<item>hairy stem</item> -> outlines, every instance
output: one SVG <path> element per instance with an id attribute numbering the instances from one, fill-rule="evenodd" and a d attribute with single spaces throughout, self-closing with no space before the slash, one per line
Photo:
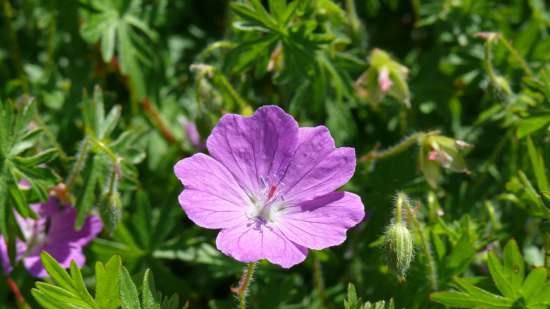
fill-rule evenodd
<path id="1" fill-rule="evenodd" d="M 16 300 L 18 308 L 23 309 L 25 309 L 30 308 L 27 303 L 25 299 L 17 285 L 17 284 L 12 278 L 8 277 L 6 280 L 6 282 L 9 288 L 13 294 Z"/>
<path id="2" fill-rule="evenodd" d="M 248 290 L 254 274 L 256 266 L 256 263 L 248 263 L 246 268 L 240 280 L 239 285 L 236 290 L 237 295 L 239 300 L 239 309 L 246 309 L 246 298 L 248 294 Z"/>
<path id="3" fill-rule="evenodd" d="M 499 35 L 500 42 L 501 42 L 510 53 L 514 59 L 518 62 L 525 73 L 530 77 L 535 77 L 535 75 L 525 60 L 519 53 L 512 45 L 508 40 L 501 35 Z"/>
<path id="4" fill-rule="evenodd" d="M 406 150 L 410 147 L 416 144 L 426 136 L 438 133 L 438 131 L 432 131 L 428 132 L 417 132 L 410 135 L 397 144 L 386 149 L 380 151 L 375 149 L 364 155 L 360 157 L 359 161 L 367 162 L 373 160 L 382 159 L 396 155 Z"/>
<path id="5" fill-rule="evenodd" d="M 89 147 L 89 142 L 88 138 L 84 138 L 80 145 L 75 164 L 74 163 L 73 168 L 69 174 L 65 182 L 66 187 L 70 190 L 71 186 L 73 185 L 76 178 L 81 172 L 85 165 L 86 160 L 88 155 Z"/>
<path id="6" fill-rule="evenodd" d="M 397 196 L 397 201 L 395 205 L 395 223 L 402 223 L 403 205 L 405 202 L 406 204 L 406 197 L 404 193 L 398 193 Z M 410 207 L 405 207 L 408 208 Z"/>
<path id="7" fill-rule="evenodd" d="M 410 207 L 406 207 L 407 217 L 409 221 L 418 234 L 420 238 L 421 246 L 421 250 L 426 257 L 428 261 L 427 265 L 428 275 L 428 280 L 430 284 L 432 290 L 435 291 L 438 289 L 438 283 L 437 270 L 434 257 L 433 256 L 429 240 L 424 231 L 414 212 Z"/>
<path id="8" fill-rule="evenodd" d="M 323 275 L 322 268 L 320 260 L 318 256 L 314 254 L 313 257 L 313 276 L 314 286 L 318 296 L 321 302 L 324 306 L 326 305 L 325 286 Z"/>
<path id="9" fill-rule="evenodd" d="M 171 144 L 178 144 L 176 139 L 167 126 L 155 106 L 152 104 L 148 98 L 144 98 L 141 103 L 142 106 L 145 113 L 151 122 L 154 126 L 161 134 L 166 141 Z"/>

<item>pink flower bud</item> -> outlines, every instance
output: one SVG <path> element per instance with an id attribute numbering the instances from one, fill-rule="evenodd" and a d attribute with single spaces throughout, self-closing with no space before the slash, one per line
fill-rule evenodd
<path id="1" fill-rule="evenodd" d="M 379 88 L 382 92 L 383 93 L 387 93 L 390 89 L 393 84 L 393 83 L 390 78 L 389 74 L 389 70 L 385 67 L 383 67 L 379 72 L 378 76 L 378 80 Z"/>

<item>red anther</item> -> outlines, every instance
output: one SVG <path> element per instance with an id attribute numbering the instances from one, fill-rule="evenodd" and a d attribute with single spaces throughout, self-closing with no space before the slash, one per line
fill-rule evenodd
<path id="1" fill-rule="evenodd" d="M 277 185 L 272 185 L 269 191 L 268 196 L 268 200 L 270 200 L 274 195 L 277 189 Z"/>

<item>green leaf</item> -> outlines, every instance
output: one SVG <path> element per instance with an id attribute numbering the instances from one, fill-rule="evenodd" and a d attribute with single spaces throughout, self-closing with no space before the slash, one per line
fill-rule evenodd
<path id="1" fill-rule="evenodd" d="M 547 272 L 545 268 L 541 267 L 535 269 L 531 271 L 525 280 L 521 288 L 520 293 L 525 299 L 530 300 L 533 296 L 537 295 L 539 291 L 543 288 L 547 276 Z"/>
<path id="2" fill-rule="evenodd" d="M 471 296 L 478 304 L 482 304 L 488 306 L 492 306 L 498 308 L 508 308 L 513 302 L 513 300 L 499 296 L 484 290 L 473 285 L 463 278 L 458 278 L 454 281 Z"/>
<path id="3" fill-rule="evenodd" d="M 57 263 L 57 261 L 46 252 L 42 251 L 41 255 L 41 260 L 44 267 L 47 272 L 52 279 L 62 288 L 68 291 L 76 292 L 76 290 L 70 275 Z"/>
<path id="4" fill-rule="evenodd" d="M 81 274 L 80 270 L 76 265 L 75 261 L 71 261 L 70 268 L 70 274 L 78 296 L 82 300 L 90 306 L 90 308 L 98 308 L 96 305 L 94 300 L 87 289 Z"/>
<path id="5" fill-rule="evenodd" d="M 89 211 L 93 206 L 95 199 L 95 192 L 98 179 L 101 174 L 100 161 L 99 155 L 91 155 L 88 159 L 88 163 L 84 171 L 84 187 L 77 199 L 76 203 L 77 215 L 77 220 L 76 224 L 79 228 L 83 224 L 85 219 L 87 216 Z"/>
<path id="6" fill-rule="evenodd" d="M 126 268 L 122 267 L 120 279 L 120 294 L 122 309 L 138 309 L 142 308 L 140 304 L 139 298 L 138 291 L 133 281 Z"/>
<path id="7" fill-rule="evenodd" d="M 57 286 L 51 284 L 40 282 L 36 283 L 37 288 L 33 290 L 33 295 L 41 305 L 47 308 L 56 309 L 62 308 L 87 309 L 97 309 L 85 302 L 76 297 L 74 293 Z"/>
<path id="8" fill-rule="evenodd" d="M 11 212 L 11 208 L 7 206 L 8 189 L 7 182 L 8 172 L 4 162 L 0 160 L 0 234 L 5 236 L 9 236 L 8 229 L 8 219 Z"/>
<path id="9" fill-rule="evenodd" d="M 142 291 L 142 303 L 143 309 L 160 309 L 160 304 L 155 298 L 153 294 L 154 294 L 153 281 L 152 283 L 151 273 L 149 269 L 147 269 L 144 274 L 143 280 Z"/>
<path id="10" fill-rule="evenodd" d="M 536 116 L 520 120 L 517 125 L 517 134 L 516 134 L 518 138 L 522 138 L 544 127 L 545 126 L 550 125 L 550 113 L 542 116 Z"/>
<path id="11" fill-rule="evenodd" d="M 115 105 L 110 111 L 108 115 L 104 120 L 103 118 L 100 124 L 99 125 L 98 139 L 103 139 L 109 136 L 115 128 L 120 117 L 121 112 L 121 108 L 119 105 Z"/>
<path id="12" fill-rule="evenodd" d="M 475 299 L 467 293 L 461 292 L 449 292 L 435 292 L 430 295 L 430 300 L 441 303 L 445 305 L 457 308 L 472 308 L 480 304 Z"/>
<path id="13" fill-rule="evenodd" d="M 95 266 L 96 278 L 96 288 L 95 299 L 99 308 L 104 309 L 117 309 L 120 305 L 120 289 L 121 263 L 121 258 L 118 256 L 114 256 L 104 265 L 98 261 Z"/>
<path id="14" fill-rule="evenodd" d="M 53 160 L 57 155 L 57 150 L 53 148 L 51 148 L 29 157 L 15 157 L 15 162 L 29 167 L 36 167 L 39 165 L 47 163 Z"/>
<path id="15" fill-rule="evenodd" d="M 230 5 L 232 10 L 244 20 L 252 24 L 253 25 L 262 27 L 267 30 L 278 31 L 278 26 L 276 20 L 268 14 L 263 5 L 256 0 L 251 0 L 253 7 L 247 4 L 232 2 Z"/>
<path id="16" fill-rule="evenodd" d="M 488 252 L 488 264 L 490 273 L 492 278 L 495 285 L 502 294 L 514 298 L 517 294 L 517 290 L 514 289 L 514 286 L 510 279 L 507 275 L 508 272 L 504 269 L 502 265 L 494 253 L 495 252 Z"/>
<path id="17" fill-rule="evenodd" d="M 510 240 L 504 248 L 503 259 L 503 265 L 508 275 L 508 279 L 517 295 L 517 291 L 521 288 L 525 274 L 525 271 L 523 258 L 515 241 L 516 240 Z"/>
<path id="18" fill-rule="evenodd" d="M 36 218 L 36 216 L 32 210 L 30 208 L 23 193 L 15 186 L 11 186 L 9 190 L 12 198 L 16 207 L 17 212 L 23 217 L 26 218 L 33 217 L 31 218 Z"/>
<path id="19" fill-rule="evenodd" d="M 270 52 L 274 43 L 278 40 L 277 36 L 272 35 L 268 35 L 254 40 L 244 42 L 240 44 L 229 53 L 227 57 L 226 64 L 230 69 L 233 74 L 239 74 L 250 66 L 257 61 L 259 56 Z"/>
<path id="20" fill-rule="evenodd" d="M 529 155 L 532 167 L 537 183 L 539 190 L 544 192 L 549 190 L 548 180 L 546 176 L 546 170 L 542 154 L 537 151 L 537 149 L 533 143 L 531 137 L 528 137 L 527 140 L 528 153 Z"/>

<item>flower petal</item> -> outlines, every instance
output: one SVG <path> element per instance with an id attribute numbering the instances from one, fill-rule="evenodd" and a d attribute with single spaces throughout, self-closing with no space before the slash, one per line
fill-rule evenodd
<path id="1" fill-rule="evenodd" d="M 196 224 L 202 227 L 214 229 L 218 229 L 230 227 L 242 222 L 246 223 L 247 196 L 231 174 L 222 164 L 211 157 L 200 153 L 179 161 L 174 168 L 175 173 L 185 187 L 184 191 L 179 195 L 179 203 L 189 218 Z"/>
<path id="2" fill-rule="evenodd" d="M 7 245 L 5 240 L 1 234 L 0 237 L 0 264 L 2 267 L 5 274 L 9 274 L 12 270 L 12 266 L 10 262 L 8 253 L 7 249 Z"/>
<path id="3" fill-rule="evenodd" d="M 312 128 L 300 128 L 299 133 L 299 143 L 293 158 L 282 181 L 283 192 L 286 200 L 303 201 L 332 192 L 342 186 L 353 176 L 355 169 L 355 149 L 347 147 L 335 148 L 334 141 L 325 125 Z"/>
<path id="4" fill-rule="evenodd" d="M 225 254 L 230 256 L 241 262 L 255 262 L 265 258 L 272 263 L 277 264 L 285 268 L 289 268 L 304 261 L 307 255 L 307 249 L 290 241 L 278 231 L 264 225 L 252 222 L 247 225 L 243 225 L 220 231 L 216 240 L 217 248 Z"/>
<path id="5" fill-rule="evenodd" d="M 355 194 L 347 192 L 333 192 L 290 208 L 280 218 L 278 224 L 278 228 L 284 236 L 295 243 L 308 248 L 320 250 L 332 246 L 338 245 L 344 242 L 346 238 L 346 231 L 363 220 L 364 216 L 364 207 L 360 197 Z"/>
<path id="6" fill-rule="evenodd" d="M 50 219 L 51 220 L 50 227 L 48 234 L 48 242 L 55 244 L 70 244 L 82 247 L 86 245 L 96 238 L 101 231 L 103 227 L 102 221 L 97 216 L 88 216 L 82 226 L 78 231 L 75 229 L 76 215 L 76 209 L 70 205 L 63 208 L 60 208 L 58 212 L 51 214 Z"/>
<path id="7" fill-rule="evenodd" d="M 69 268 L 71 261 L 74 261 L 78 267 L 83 267 L 85 263 L 86 259 L 81 247 L 72 245 L 62 244 L 47 244 L 40 250 L 36 250 L 36 252 L 23 258 L 23 263 L 26 269 L 34 276 L 40 278 L 48 277 L 40 258 L 40 254 L 43 250 L 48 253 L 65 269 Z"/>
<path id="8" fill-rule="evenodd" d="M 265 106 L 258 109 L 252 117 L 244 117 L 233 114 L 224 115 L 213 130 L 207 141 L 207 147 L 211 155 L 220 162 L 234 175 L 236 180 L 249 192 L 258 192 L 265 187 L 265 183 L 276 184 L 284 173 L 294 153 L 298 140 L 298 125 L 292 117 L 277 106 Z"/>

